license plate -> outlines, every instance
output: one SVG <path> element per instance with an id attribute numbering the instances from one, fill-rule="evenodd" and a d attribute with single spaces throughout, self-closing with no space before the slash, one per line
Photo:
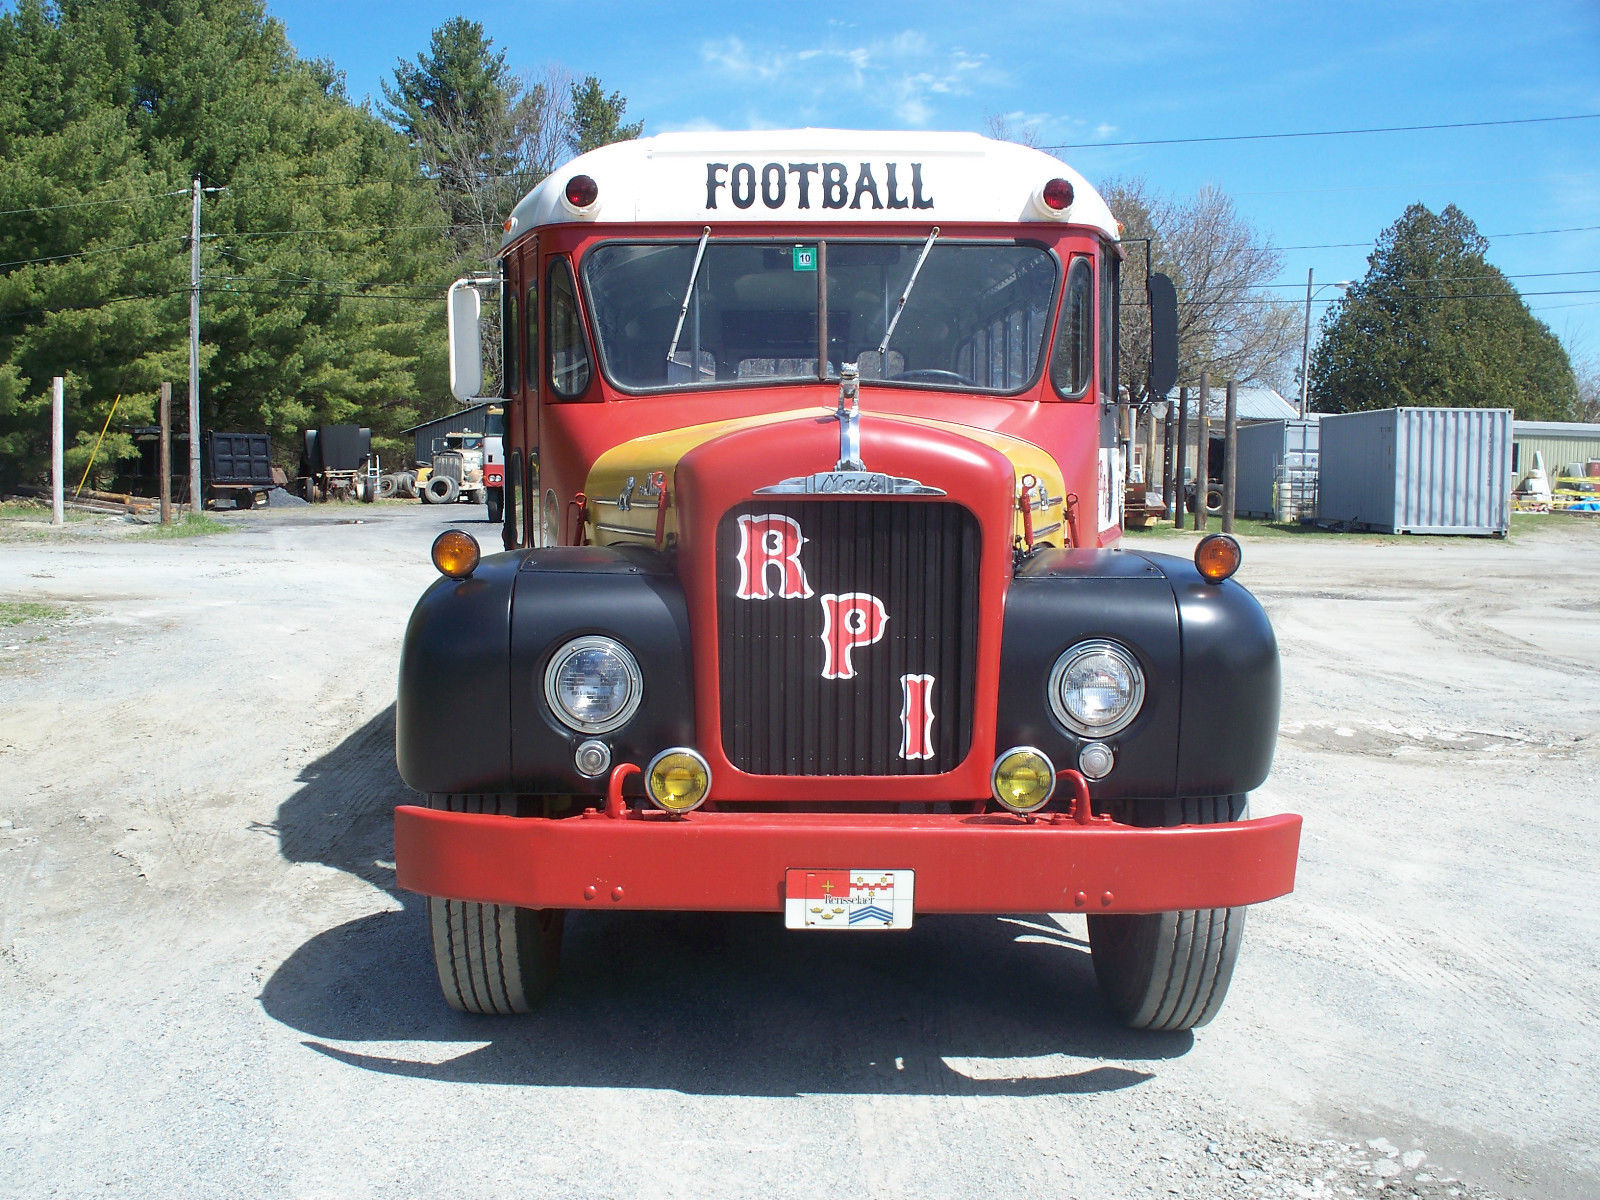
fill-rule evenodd
<path id="1" fill-rule="evenodd" d="M 914 870 L 820 869 L 790 868 L 785 872 L 785 926 L 791 929 L 862 931 L 910 928 L 913 920 Z"/>

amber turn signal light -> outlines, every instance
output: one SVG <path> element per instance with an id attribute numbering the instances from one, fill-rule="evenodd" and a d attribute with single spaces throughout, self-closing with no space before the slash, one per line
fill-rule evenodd
<path id="1" fill-rule="evenodd" d="M 1242 551 L 1236 540 L 1228 534 L 1212 534 L 1202 539 L 1196 547 L 1194 557 L 1195 564 L 1202 577 L 1209 583 L 1218 584 L 1231 577 L 1238 569 L 1242 560 Z"/>
<path id="2" fill-rule="evenodd" d="M 472 535 L 461 530 L 451 529 L 443 532 L 433 541 L 431 552 L 433 564 L 444 576 L 462 581 L 472 575 L 481 558 L 481 551 L 478 543 Z"/>

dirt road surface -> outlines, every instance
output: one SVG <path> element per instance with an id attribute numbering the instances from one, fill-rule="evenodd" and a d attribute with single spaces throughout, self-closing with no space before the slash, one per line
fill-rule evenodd
<path id="1" fill-rule="evenodd" d="M 132 542 L 96 521 L 53 538 L 0 528 L 0 600 L 56 601 L 62 612 L 0 629 L 0 1195 L 20 1197 L 818 1197 L 1592 1197 L 1600 1194 L 1600 823 L 1600 527 L 1559 520 L 1508 540 L 1267 539 L 1247 543 L 1243 576 L 1273 615 L 1284 653 L 1285 699 L 1277 764 L 1253 809 L 1307 817 L 1297 893 L 1253 910 L 1231 997 L 1217 1021 L 1191 1035 L 1131 1035 L 1102 1014 L 1078 917 L 923 918 L 903 937 L 811 939 L 768 917 L 581 913 L 569 922 L 562 982 L 545 1008 L 526 1020 L 466 1019 L 439 998 L 419 901 L 393 887 L 390 809 L 409 797 L 392 764 L 397 645 L 411 604 L 432 576 L 425 551 L 438 528 L 482 515 L 469 507 L 354 506 L 238 513 L 241 532 L 184 541 Z"/>

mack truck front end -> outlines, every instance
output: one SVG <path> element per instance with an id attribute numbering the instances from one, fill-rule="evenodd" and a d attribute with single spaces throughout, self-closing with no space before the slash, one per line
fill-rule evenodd
<path id="1" fill-rule="evenodd" d="M 524 1012 L 552 985 L 566 910 L 770 911 L 795 931 L 885 934 L 941 913 L 1084 913 L 1096 975 L 1110 1008 L 1135 1028 L 1188 1029 L 1213 1017 L 1227 988 L 1247 906 L 1292 891 L 1301 819 L 1287 815 L 1245 820 L 1246 800 L 1271 768 L 1280 693 L 1276 644 L 1261 606 L 1232 578 L 1240 553 L 1231 538 L 1205 539 L 1192 560 L 1122 548 L 1116 332 L 1120 251 L 1111 214 L 1083 179 L 1043 153 L 972 136 L 800 131 L 645 138 L 583 155 L 532 192 L 508 219 L 501 277 L 452 288 L 452 366 L 458 393 L 477 391 L 477 287 L 501 290 L 506 438 L 503 551 L 486 555 L 461 531 L 443 533 L 433 551 L 442 576 L 420 599 L 404 639 L 396 720 L 399 770 L 427 802 L 396 811 L 398 882 L 428 896 L 435 960 L 446 999 L 467 1012 Z M 466 669 L 482 686 L 445 710 L 427 699 Z"/>

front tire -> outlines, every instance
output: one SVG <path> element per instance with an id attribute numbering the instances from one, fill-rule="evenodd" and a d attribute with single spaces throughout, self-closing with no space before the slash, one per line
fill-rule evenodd
<path id="1" fill-rule="evenodd" d="M 537 909 L 428 897 L 428 903 L 434 959 L 444 997 L 451 1007 L 464 1013 L 501 1015 L 529 1012 L 546 995 L 558 971 L 565 909 Z M 431 795 L 429 806 L 448 811 L 516 815 L 519 807 L 515 795 Z"/>
<path id="2" fill-rule="evenodd" d="M 1222 1007 L 1243 936 L 1245 907 L 1177 911 L 1153 914 L 1112 914 L 1088 917 L 1088 934 L 1097 982 L 1111 1011 L 1130 1028 L 1157 1031 L 1188 1030 L 1208 1023 Z M 1220 823 L 1243 819 L 1248 805 L 1244 795 L 1112 803 L 1111 814 L 1122 823 L 1146 827 Z"/>
<path id="3" fill-rule="evenodd" d="M 503 512 L 504 492 L 499 489 L 488 490 L 486 499 L 487 518 L 490 523 L 500 524 L 503 519 Z"/>

